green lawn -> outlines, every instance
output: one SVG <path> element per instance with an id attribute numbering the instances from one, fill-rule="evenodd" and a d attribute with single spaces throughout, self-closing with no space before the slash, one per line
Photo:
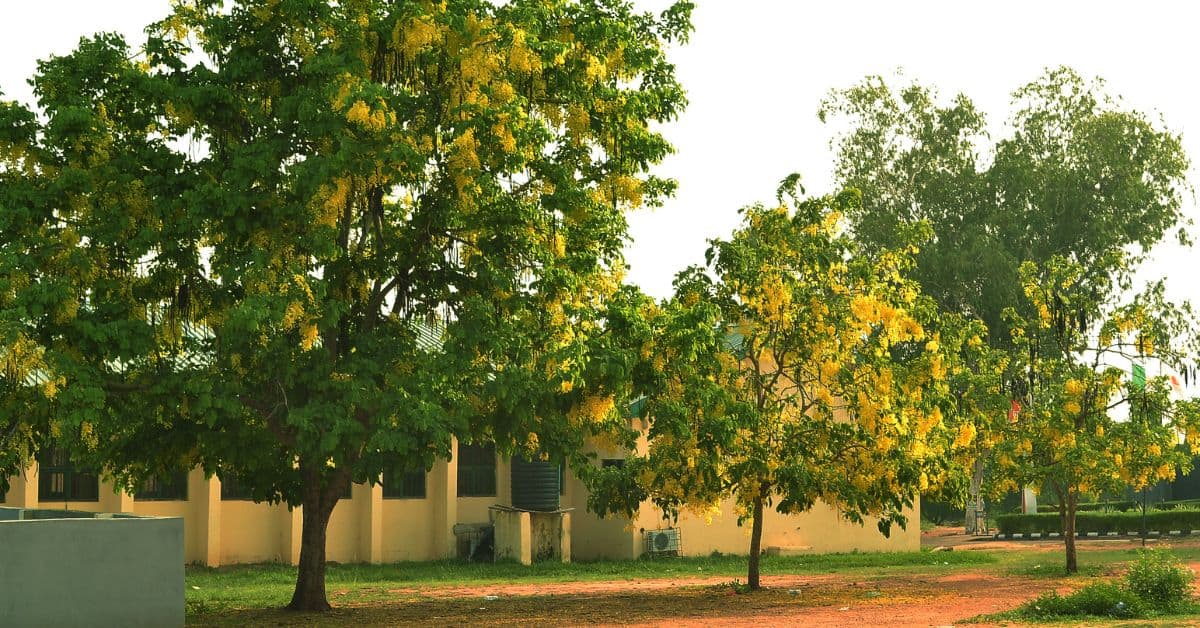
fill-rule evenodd
<path id="1" fill-rule="evenodd" d="M 746 557 L 721 555 L 712 557 L 568 563 L 538 563 L 528 567 L 513 563 L 465 563 L 456 561 L 410 562 L 379 565 L 363 564 L 330 564 L 327 573 L 327 590 L 336 601 L 357 603 L 396 596 L 389 590 L 450 585 L 513 583 L 529 584 L 574 581 L 603 581 L 663 578 L 727 576 L 731 579 L 745 579 Z M 188 567 L 186 577 L 188 610 L 191 615 L 235 609 L 282 607 L 290 598 L 296 576 L 295 567 L 279 564 L 256 564 L 216 568 Z M 908 553 L 860 553 L 827 555 L 763 557 L 762 568 L 764 574 L 813 574 L 855 571 L 876 573 L 882 571 L 940 570 L 967 565 L 975 566 L 995 563 L 995 555 L 981 552 L 912 552 Z"/>
<path id="2" fill-rule="evenodd" d="M 880 553 L 763 557 L 763 575 L 803 575 L 844 574 L 848 577 L 807 588 L 801 597 L 784 590 L 767 591 L 733 603 L 731 582 L 745 579 L 746 557 L 740 556 L 520 565 L 512 563 L 413 562 L 382 565 L 330 564 L 327 575 L 327 590 L 336 610 L 327 614 L 292 614 L 279 610 L 290 598 L 296 574 L 293 566 L 277 564 L 242 565 L 219 568 L 189 567 L 186 571 L 188 622 L 197 625 L 393 625 L 405 623 L 472 624 L 483 622 L 499 624 L 558 623 L 569 617 L 580 622 L 623 623 L 634 621 L 663 621 L 673 617 L 718 618 L 730 613 L 760 612 L 767 615 L 790 606 L 838 606 L 860 604 L 883 591 L 915 604 L 943 593 L 928 584 L 935 577 L 968 571 L 1027 582 L 1030 595 L 1065 585 L 1073 589 L 1097 578 L 1114 578 L 1136 554 L 1135 550 L 1090 549 L 1079 553 L 1080 574 L 1064 579 L 1062 551 L 1029 550 Z M 600 593 L 541 596 L 505 595 L 502 602 L 488 602 L 484 596 L 487 586 L 600 581 L 636 581 L 656 578 L 708 578 L 706 585 L 653 591 L 631 589 Z M 422 588 L 463 587 L 468 593 L 436 596 L 421 595 Z M 1200 561 L 1200 547 L 1180 547 L 1173 551 L 1182 561 Z M 988 619 L 1012 621 L 1008 615 L 997 615 Z"/>

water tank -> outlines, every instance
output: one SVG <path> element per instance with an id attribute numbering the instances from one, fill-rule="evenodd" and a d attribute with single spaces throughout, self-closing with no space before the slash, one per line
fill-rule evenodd
<path id="1" fill-rule="evenodd" d="M 530 461 L 514 455 L 511 465 L 512 507 L 532 511 L 555 511 L 559 509 L 560 485 L 560 470 L 557 464 L 542 460 Z"/>

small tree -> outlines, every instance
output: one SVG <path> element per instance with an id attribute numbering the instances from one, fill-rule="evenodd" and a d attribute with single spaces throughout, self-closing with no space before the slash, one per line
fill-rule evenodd
<path id="1" fill-rule="evenodd" d="M 651 419 L 648 456 L 626 461 L 619 490 L 594 494 L 601 511 L 623 498 L 626 512 L 648 496 L 671 517 L 684 508 L 706 513 L 727 497 L 737 502 L 739 521 L 751 523 L 748 585 L 760 587 L 759 561 L 765 508 L 773 506 L 781 513 L 804 513 L 821 499 L 853 522 L 877 516 L 880 530 L 887 535 L 892 524 L 906 525 L 905 512 L 919 491 L 937 482 L 947 465 L 944 455 L 955 441 L 964 445 L 974 435 L 968 425 L 959 433 L 949 431 L 944 415 L 952 410 L 947 384 L 948 363 L 940 335 L 927 331 L 920 321 L 933 307 L 905 275 L 910 269 L 912 248 L 854 256 L 854 243 L 842 232 L 842 213 L 859 203 L 856 193 L 784 203 L 783 193 L 794 180 L 786 184 L 777 207 L 752 206 L 743 210 L 744 223 L 729 239 L 712 242 L 706 268 L 688 268 L 676 278 L 676 292 L 655 319 L 656 343 L 648 354 L 654 368 L 645 412 Z"/>
<path id="2" fill-rule="evenodd" d="M 1129 303 L 1120 306 L 1082 265 L 1057 257 L 1040 269 L 1029 262 L 1020 268 L 1023 291 L 1035 316 L 1027 318 L 1010 309 L 1007 313 L 1014 341 L 1014 370 L 1022 375 L 1013 393 L 1024 405 L 1013 421 L 1003 418 L 994 428 L 995 483 L 999 489 L 1011 490 L 1021 486 L 1048 486 L 1058 500 L 1065 545 L 1067 573 L 1076 573 L 1075 518 L 1081 495 L 1130 487 L 1140 489 L 1159 480 L 1173 479 L 1177 468 L 1190 469 L 1190 457 L 1180 445 L 1183 439 L 1195 446 L 1199 418 L 1196 402 L 1173 400 L 1167 377 L 1128 377 L 1128 365 L 1152 359 L 1182 370 L 1195 354 L 1196 340 L 1190 307 L 1173 305 L 1164 299 L 1163 283 L 1156 283 Z"/>
<path id="3" fill-rule="evenodd" d="M 6 159 L 0 201 L 0 340 L 9 359 L 22 341 L 41 362 L 23 362 L 16 375 L 44 366 L 50 383 L 35 397 L 5 381 L 5 416 L 53 416 L 53 428 L 127 487 L 150 475 L 197 465 L 245 485 L 255 498 L 304 508 L 294 610 L 327 610 L 324 580 L 327 524 L 346 482 L 378 482 L 381 472 L 400 461 L 417 468 L 449 455 L 452 439 L 494 441 L 502 453 L 522 449 L 580 461 L 582 441 L 621 419 L 612 409 L 630 386 L 627 362 L 615 335 L 636 322 L 641 297 L 620 287 L 627 210 L 658 201 L 673 185 L 646 172 L 671 149 L 650 124 L 674 118 L 685 98 L 663 53 L 666 42 L 688 36 L 690 3 L 680 1 L 660 16 L 636 13 L 625 1 L 573 2 L 420 2 L 296 0 L 189 0 L 151 28 L 145 50 L 134 51 L 112 34 L 84 40 L 75 53 L 43 62 L 33 82 L 46 122 L 19 105 L 0 108 L 0 156 Z M 590 413 L 569 412 L 591 397 Z"/>

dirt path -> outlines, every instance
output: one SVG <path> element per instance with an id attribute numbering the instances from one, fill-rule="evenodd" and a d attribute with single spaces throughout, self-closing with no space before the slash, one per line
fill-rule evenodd
<path id="1" fill-rule="evenodd" d="M 943 626 L 978 615 L 1011 609 L 1045 589 L 1045 584 L 1018 577 L 1002 577 L 979 570 L 958 570 L 948 575 L 892 574 L 886 578 L 868 577 L 861 574 L 798 575 L 763 575 L 764 592 L 750 595 L 734 595 L 729 576 L 621 581 L 573 582 L 539 584 L 502 584 L 462 587 L 389 588 L 388 593 L 427 601 L 428 603 L 476 600 L 482 612 L 467 623 L 509 622 L 485 612 L 486 607 L 528 604 L 539 598 L 546 613 L 539 616 L 524 615 L 525 624 L 679 626 L 769 626 L 792 625 L 817 626 Z M 463 617 L 450 614 L 437 618 L 452 623 Z M 639 612 L 657 606 L 661 612 L 646 615 Z M 624 617 L 617 608 L 626 607 L 631 613 Z"/>
<path id="2" fill-rule="evenodd" d="M 976 572 L 959 572 L 945 577 L 922 579 L 899 579 L 899 584 L 914 584 L 936 593 L 930 596 L 916 599 L 903 597 L 892 602 L 886 594 L 873 600 L 800 608 L 783 608 L 767 613 L 711 618 L 693 618 L 682 621 L 652 622 L 640 625 L 649 626 L 706 626 L 715 624 L 725 626 L 779 626 L 783 625 L 826 626 L 948 626 L 967 618 L 1011 609 L 1040 592 L 1025 579 L 1003 578 Z"/>
<path id="3" fill-rule="evenodd" d="M 727 584 L 735 578 L 728 576 L 717 577 L 657 578 L 638 580 L 603 581 L 588 581 L 530 584 L 483 584 L 466 587 L 413 587 L 389 589 L 388 593 L 437 598 L 459 598 L 495 596 L 499 597 L 553 595 L 585 595 L 622 594 L 661 591 L 687 587 L 709 587 Z M 824 583 L 838 582 L 839 578 L 834 575 L 762 575 L 763 587 L 775 589 L 798 589 Z"/>

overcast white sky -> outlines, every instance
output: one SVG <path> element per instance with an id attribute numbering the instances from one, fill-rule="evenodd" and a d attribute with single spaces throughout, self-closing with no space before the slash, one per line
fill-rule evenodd
<path id="1" fill-rule="evenodd" d="M 1195 161 L 1200 159 L 1200 106 L 1195 76 L 1200 47 L 1195 36 L 1200 10 L 1185 2 L 948 2 L 901 2 L 757 0 L 698 0 L 693 41 L 673 54 L 692 105 L 681 119 L 664 129 L 679 151 L 659 168 L 659 173 L 679 180 L 680 193 L 663 208 L 631 215 L 633 243 L 628 247 L 629 278 L 655 297 L 667 296 L 673 274 L 687 265 L 701 262 L 708 238 L 726 235 L 737 222 L 737 208 L 753 202 L 770 200 L 778 181 L 792 171 L 800 172 L 810 193 L 829 192 L 832 154 L 828 146 L 831 130 L 819 123 L 814 112 L 830 88 L 848 86 L 870 73 L 890 74 L 901 67 L 906 77 L 937 86 L 946 98 L 963 91 L 987 114 L 998 132 L 1008 112 L 1008 94 L 1049 66 L 1070 65 L 1086 75 L 1104 76 L 1111 91 L 1139 110 L 1159 112 L 1172 130 L 1183 134 L 1185 148 Z M 8 97 L 31 100 L 26 82 L 39 58 L 68 52 L 82 34 L 103 30 L 121 31 L 135 41 L 145 24 L 166 14 L 168 0 L 40 0 L 36 2 L 4 0 L 0 25 L 0 87 Z M 1200 302 L 1200 273 L 1194 272 L 1193 251 L 1163 245 L 1143 275 L 1168 275 L 1174 296 Z M 669 4 L 669 0 L 635 0 L 638 5 L 657 10 Z M 1189 194 L 1187 213 L 1200 220 Z"/>

